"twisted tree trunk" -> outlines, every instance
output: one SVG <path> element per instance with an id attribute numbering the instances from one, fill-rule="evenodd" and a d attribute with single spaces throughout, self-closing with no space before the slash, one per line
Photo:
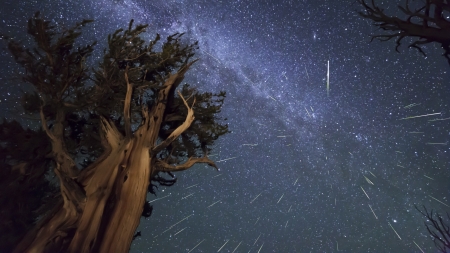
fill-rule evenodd
<path id="1" fill-rule="evenodd" d="M 125 137 L 120 133 L 112 122 L 101 117 L 102 132 L 101 137 L 105 151 L 95 162 L 86 168 L 77 176 L 74 164 L 64 147 L 62 129 L 56 128 L 57 132 L 48 129 L 42 113 L 43 126 L 52 141 L 53 151 L 57 165 L 55 171 L 60 180 L 61 186 L 62 201 L 25 236 L 13 252 L 71 252 L 75 253 L 84 252 L 128 252 L 130 247 L 133 235 L 139 223 L 147 193 L 150 177 L 157 162 L 155 157 L 156 153 L 186 130 L 194 120 L 193 111 L 183 99 L 188 110 L 188 115 L 185 122 L 175 130 L 168 139 L 157 145 L 158 135 L 163 118 L 170 89 L 177 86 L 183 79 L 185 73 L 194 62 L 193 61 L 168 78 L 159 92 L 157 101 L 149 113 L 145 107 L 142 111 L 143 122 L 132 135 L 129 112 L 131 99 L 132 84 L 128 83 L 128 87 L 124 105 L 124 116 L 126 131 Z M 211 163 L 209 159 L 205 158 L 204 162 Z"/>

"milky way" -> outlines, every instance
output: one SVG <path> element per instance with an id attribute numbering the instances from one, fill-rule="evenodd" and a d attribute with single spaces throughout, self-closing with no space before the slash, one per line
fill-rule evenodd
<path id="1" fill-rule="evenodd" d="M 436 251 L 415 205 L 425 205 L 440 212 L 448 211 L 450 191 L 449 150 L 449 120 L 428 121 L 449 118 L 450 82 L 449 67 L 439 47 L 430 45 L 426 46 L 427 58 L 404 46 L 396 53 L 394 42 L 369 42 L 371 33 L 376 32 L 369 22 L 359 17 L 356 11 L 361 9 L 355 1 L 250 1 L 132 0 L 70 1 L 7 1 L 2 12 L 1 32 L 22 38 L 27 19 L 37 10 L 58 24 L 68 26 L 83 19 L 95 19 L 95 23 L 87 28 L 82 41 L 99 40 L 95 57 L 100 57 L 108 34 L 128 25 L 130 19 L 149 25 L 147 39 L 153 39 L 157 32 L 164 36 L 183 31 L 186 41 L 199 41 L 197 56 L 200 60 L 187 75 L 186 81 L 205 91 L 228 91 L 222 115 L 228 119 L 231 132 L 218 142 L 211 157 L 217 161 L 220 172 L 200 165 L 176 175 L 179 181 L 171 188 L 160 187 L 157 196 L 149 195 L 155 210 L 150 218 L 142 221 L 138 229 L 143 234 L 132 243 L 131 252 L 211 252 L 267 252 L 420 252 L 415 242 L 426 252 Z M 18 69 L 3 49 L 1 70 L 0 104 L 8 120 L 14 116 L 20 91 L 8 78 Z M 327 60 L 330 62 L 330 94 L 326 90 Z M 411 119 L 402 118 L 438 112 L 442 114 Z M 395 11 L 393 2 L 390 10 Z"/>

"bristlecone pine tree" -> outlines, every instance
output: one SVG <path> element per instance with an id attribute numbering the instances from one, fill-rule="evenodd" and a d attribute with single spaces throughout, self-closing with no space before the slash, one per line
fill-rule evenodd
<path id="1" fill-rule="evenodd" d="M 36 44 L 35 48 L 27 49 L 11 38 L 3 36 L 8 42 L 8 48 L 16 60 L 25 70 L 22 79 L 35 87 L 35 93 L 24 93 L 22 104 L 26 112 L 39 115 L 42 126 L 42 131 L 28 133 L 20 127 L 11 127 L 18 122 L 3 123 L 1 127 L 3 171 L 15 176 L 29 179 L 29 175 L 41 176 L 49 168 L 54 171 L 60 190 L 45 213 L 16 245 L 14 252 L 128 252 L 146 202 L 147 191 L 152 191 L 150 181 L 155 180 L 162 184 L 172 184 L 173 180 L 168 180 L 158 174 L 185 170 L 197 163 L 205 163 L 217 169 L 216 164 L 207 157 L 215 141 L 229 130 L 223 119 L 217 116 L 223 104 L 225 92 L 216 93 L 200 92 L 186 84 L 180 86 L 186 72 L 197 61 L 192 59 L 198 43 L 184 44 L 181 40 L 182 34 L 174 34 L 161 43 L 159 35 L 147 44 L 142 38 L 147 25 L 133 26 L 132 20 L 126 30 L 120 29 L 108 36 L 108 47 L 97 69 L 87 67 L 95 43 L 80 47 L 74 45 L 82 30 L 92 20 L 85 20 L 69 29 L 60 30 L 36 14 L 28 21 L 28 34 L 32 36 Z M 20 157 L 8 151 L 8 147 L 28 145 L 29 149 L 20 149 L 24 154 Z M 9 136 L 19 134 L 24 135 L 23 139 L 11 140 Z M 36 148 L 36 141 L 40 141 L 41 148 Z M 154 50 L 159 44 L 162 50 Z M 20 140 L 24 143 L 12 143 Z"/>

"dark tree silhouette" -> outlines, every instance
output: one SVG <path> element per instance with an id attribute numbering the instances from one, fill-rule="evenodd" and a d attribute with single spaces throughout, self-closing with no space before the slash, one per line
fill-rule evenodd
<path id="1" fill-rule="evenodd" d="M 425 206 L 423 206 L 423 211 L 416 206 L 415 207 L 423 216 L 428 219 L 424 223 L 429 233 L 432 237 L 435 245 L 442 253 L 446 253 L 450 251 L 450 225 L 446 224 L 442 216 L 438 213 L 434 214 L 432 209 L 429 213 Z M 450 216 L 447 211 L 447 222 L 450 222 Z"/>
<path id="2" fill-rule="evenodd" d="M 4 121 L 0 125 L 0 218 L 0 252 L 12 252 L 17 243 L 26 231 L 30 230 L 39 216 L 47 212 L 52 204 L 54 204 L 54 197 L 57 192 L 57 187 L 45 178 L 51 177 L 48 173 L 52 166 L 51 159 L 45 156 L 50 152 L 51 147 L 47 137 L 44 131 L 34 131 L 29 129 L 25 129 L 16 121 L 8 122 Z M 21 142 L 21 146 L 16 144 Z"/>
<path id="3" fill-rule="evenodd" d="M 3 35 L 16 62 L 24 68 L 22 79 L 34 87 L 35 92 L 23 94 L 22 103 L 25 112 L 40 116 L 41 130 L 30 134 L 17 126 L 12 130 L 8 123 L 3 123 L 0 144 L 4 173 L 8 173 L 8 182 L 14 182 L 17 189 L 21 188 L 19 178 L 35 174 L 40 181 L 22 185 L 24 191 L 40 184 L 45 186 L 48 182 L 41 179 L 45 173 L 52 169 L 58 191 L 52 195 L 52 203 L 42 210 L 38 220 L 29 219 L 24 225 L 26 233 L 17 244 L 13 252 L 124 252 L 128 251 L 141 215 L 150 216 L 153 208 L 146 201 L 147 191 L 153 192 L 152 181 L 159 185 L 170 186 L 177 180 L 172 172 L 185 170 L 197 163 L 205 163 L 217 169 L 216 165 L 208 156 L 216 140 L 228 132 L 228 127 L 219 116 L 226 92 L 213 93 L 207 92 L 201 93 L 187 84 L 181 85 L 185 74 L 197 60 L 193 59 L 197 43 L 186 44 L 182 42 L 182 34 L 174 34 L 162 43 L 159 35 L 147 44 L 141 37 L 148 25 L 133 26 L 132 20 L 127 29 L 120 29 L 108 36 L 108 47 L 98 67 L 86 65 L 96 43 L 80 46 L 75 44 L 83 28 L 93 21 L 85 20 L 68 29 L 60 30 L 37 14 L 28 21 L 27 33 L 34 39 L 36 47 L 26 48 L 13 39 Z M 43 190 L 42 195 L 49 195 L 50 190 Z M 18 135 L 19 139 L 10 139 L 12 134 Z M 161 50 L 154 50 L 157 45 L 161 45 Z M 22 150 L 15 155 L 14 150 Z M 167 178 L 162 175 L 167 174 L 172 178 Z"/>
<path id="4" fill-rule="evenodd" d="M 450 3 L 446 0 L 424 0 L 422 5 L 413 11 L 410 7 L 410 1 L 406 0 L 405 6 L 398 5 L 398 8 L 406 17 L 402 19 L 396 16 L 390 16 L 385 13 L 384 9 L 376 5 L 374 0 L 369 4 L 364 0 L 356 0 L 363 6 L 365 10 L 358 13 L 363 17 L 372 20 L 374 25 L 387 32 L 386 34 L 373 35 L 371 41 L 378 39 L 382 41 L 387 41 L 396 38 L 396 51 L 399 52 L 398 49 L 403 39 L 408 37 L 414 40 L 408 47 L 416 49 L 425 56 L 425 53 L 420 46 L 431 43 L 439 43 L 444 50 L 443 56 L 447 59 L 450 65 L 450 23 L 449 19 L 450 13 Z"/>

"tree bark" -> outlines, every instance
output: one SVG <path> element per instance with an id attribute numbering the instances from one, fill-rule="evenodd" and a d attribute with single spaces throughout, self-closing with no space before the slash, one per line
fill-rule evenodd
<path id="1" fill-rule="evenodd" d="M 43 126 L 52 142 L 53 152 L 57 166 L 55 171 L 61 182 L 62 201 L 25 236 L 13 252 L 69 252 L 73 253 L 104 252 L 128 252 L 130 247 L 133 235 L 139 223 L 146 198 L 151 175 L 155 170 L 157 163 L 156 154 L 153 150 L 157 147 L 158 135 L 166 108 L 169 92 L 173 87 L 177 87 L 183 79 L 186 72 L 195 61 L 193 61 L 168 78 L 158 93 L 158 98 L 150 112 L 143 108 L 143 121 L 139 128 L 131 135 L 131 129 L 125 129 L 127 135 L 123 136 L 111 122 L 101 117 L 102 135 L 102 142 L 105 149 L 103 154 L 92 164 L 76 175 L 73 169 L 74 164 L 64 147 L 62 124 L 53 128 L 57 131 L 48 129 L 42 112 Z M 171 142 L 189 127 L 194 118 L 192 109 L 185 103 L 188 109 L 188 118 L 177 130 L 175 134 L 170 136 L 171 140 L 163 140 L 164 145 Z M 132 85 L 128 83 L 128 89 L 124 107 L 126 117 L 130 117 L 126 110 L 130 109 Z M 126 123 L 125 128 L 131 128 L 131 123 Z M 202 162 L 207 160 L 198 160 Z"/>

